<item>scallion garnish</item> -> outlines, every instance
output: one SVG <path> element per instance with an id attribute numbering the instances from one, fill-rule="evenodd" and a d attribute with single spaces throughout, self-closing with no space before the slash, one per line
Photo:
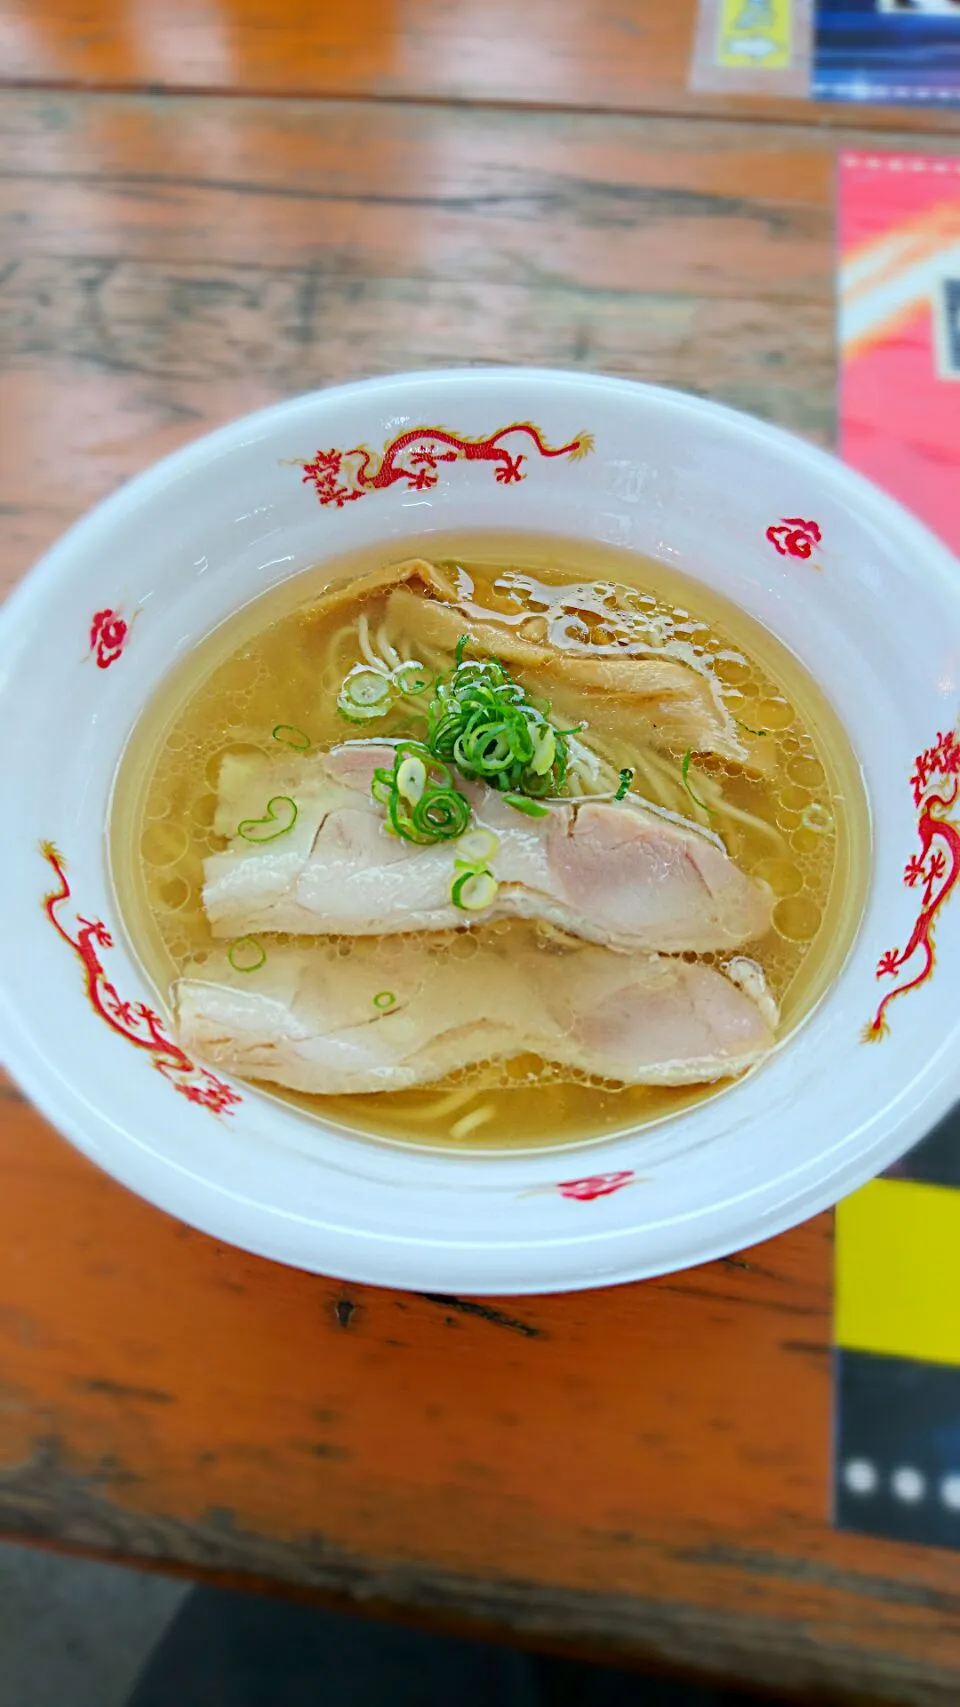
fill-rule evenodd
<path id="1" fill-rule="evenodd" d="M 280 743 L 299 751 L 306 751 L 311 745 L 311 739 L 304 731 L 295 726 L 283 724 L 278 724 L 272 731 L 272 738 Z"/>
<path id="2" fill-rule="evenodd" d="M 412 807 L 416 805 L 422 797 L 427 783 L 427 767 L 424 761 L 418 754 L 408 751 L 396 767 L 394 780 L 396 789 L 403 799 Z"/>
<path id="3" fill-rule="evenodd" d="M 257 937 L 248 935 L 237 939 L 231 944 L 227 952 L 228 961 L 235 970 L 241 973 L 250 973 L 259 969 L 265 964 L 267 957 L 265 950 Z"/>
<path id="4" fill-rule="evenodd" d="M 692 749 L 688 749 L 684 755 L 681 765 L 681 774 L 683 783 L 693 803 L 706 813 L 712 815 L 711 809 L 696 794 L 690 784 L 688 778 L 692 755 Z"/>
<path id="5" fill-rule="evenodd" d="M 517 802 L 561 793 L 569 762 L 568 737 L 576 731 L 559 729 L 549 720 L 550 702 L 527 693 L 498 659 L 468 660 L 464 657 L 471 637 L 464 633 L 456 645 L 454 670 L 437 678 L 415 659 L 406 661 L 391 669 L 372 661 L 356 663 L 343 680 L 337 702 L 341 715 L 358 724 L 382 717 L 394 707 L 398 694 L 405 700 L 416 700 L 433 690 L 425 709 L 408 706 L 407 715 L 427 722 L 426 740 L 410 744 L 422 748 L 430 760 L 454 767 L 469 781 L 482 781 L 504 793 L 518 809 L 536 817 L 543 813 Z M 394 787 L 394 778 L 386 771 L 374 782 L 374 797 L 391 811 L 391 823 L 398 813 L 389 806 L 396 792 L 406 799 L 405 786 Z M 419 803 L 408 798 L 411 809 Z"/>
<path id="6" fill-rule="evenodd" d="M 751 734 L 760 738 L 764 738 L 769 736 L 771 732 L 764 729 L 755 729 L 743 723 L 740 719 L 734 718 L 734 722 L 741 728 Z"/>
<path id="7" fill-rule="evenodd" d="M 481 868 L 495 855 L 499 845 L 499 840 L 495 833 L 483 827 L 479 827 L 464 834 L 458 841 L 458 854 L 462 862 L 470 862 Z"/>
<path id="8" fill-rule="evenodd" d="M 451 899 L 454 905 L 465 911 L 480 911 L 490 906 L 496 897 L 499 885 L 492 871 L 484 867 L 479 868 L 467 862 L 456 860 L 455 865 L 460 873 L 454 880 L 451 890 Z"/>
<path id="9" fill-rule="evenodd" d="M 454 862 L 455 875 L 451 887 L 451 902 L 464 911 L 479 911 L 491 905 L 498 891 L 499 884 L 489 864 L 499 846 L 499 838 L 490 830 L 480 827 L 460 837 L 457 844 L 458 856 Z"/>
<path id="10" fill-rule="evenodd" d="M 299 812 L 296 802 L 289 796 L 275 796 L 269 800 L 263 817 L 244 820 L 238 824 L 237 833 L 240 837 L 254 844 L 270 842 L 288 833 L 293 829 Z"/>
<path id="11" fill-rule="evenodd" d="M 525 796 L 510 792 L 503 795 L 504 801 L 516 810 L 530 817 L 543 817 L 549 815 L 548 808 L 537 801 Z"/>
<path id="12" fill-rule="evenodd" d="M 416 697 L 424 693 L 435 684 L 436 676 L 416 661 L 409 661 L 398 666 L 392 673 L 391 680 L 405 698 Z"/>
<path id="13" fill-rule="evenodd" d="M 620 770 L 619 777 L 619 785 L 614 796 L 615 800 L 619 801 L 623 800 L 629 790 L 633 780 L 634 772 L 631 768 L 626 767 Z"/>
<path id="14" fill-rule="evenodd" d="M 436 755 L 454 765 L 467 780 L 484 782 L 504 793 L 535 798 L 561 792 L 568 764 L 567 735 L 548 720 L 549 702 L 532 698 L 497 659 L 465 660 L 464 655 L 470 636 L 463 636 L 457 645 L 455 670 L 438 679 L 427 712 L 427 744 Z"/>
<path id="15" fill-rule="evenodd" d="M 392 691 L 389 676 L 365 664 L 358 664 L 349 671 L 341 687 L 337 702 L 341 714 L 350 721 L 363 722 L 382 716 L 390 707 L 392 700 Z"/>
<path id="16" fill-rule="evenodd" d="M 381 991 L 373 997 L 373 1005 L 380 1010 L 385 1010 L 389 1009 L 395 1005 L 397 999 L 395 995 L 392 991 Z"/>
<path id="17" fill-rule="evenodd" d="M 437 678 L 415 659 L 398 664 L 392 671 L 366 662 L 359 662 L 350 670 L 342 683 L 337 702 L 340 713 L 349 721 L 362 723 L 384 716 L 394 706 L 398 694 L 404 699 L 414 699 L 428 692 Z"/>
<path id="18" fill-rule="evenodd" d="M 422 743 L 401 741 L 396 748 L 393 768 L 377 767 L 373 773 L 372 790 L 374 799 L 386 806 L 390 828 L 402 839 L 420 844 L 428 844 L 457 838 L 467 829 L 471 814 L 470 802 L 454 787 L 451 770 Z"/>

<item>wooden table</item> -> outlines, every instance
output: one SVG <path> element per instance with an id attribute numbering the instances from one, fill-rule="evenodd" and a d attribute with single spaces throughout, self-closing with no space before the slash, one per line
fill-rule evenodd
<path id="1" fill-rule="evenodd" d="M 0 358 L 3 370 L 0 573 L 7 586 L 78 512 L 174 446 L 251 407 L 356 373 L 476 360 L 551 363 L 643 376 L 709 394 L 829 443 L 833 421 L 832 201 L 835 152 L 844 142 L 918 148 L 924 130 L 955 150 L 955 117 L 692 97 L 685 86 L 693 7 L 673 0 L 367 0 L 362 8 L 293 0 L 0 0 Z M 831 1223 L 826 1216 L 746 1255 L 652 1284 L 564 1299 L 493 1303 L 365 1290 L 295 1273 L 217 1245 L 137 1201 L 81 1160 L 7 1086 L 0 1134 L 0 1526 L 8 1534 L 239 1581 L 267 1582 L 597 1654 L 853 1701 L 954 1705 L 960 1697 L 960 1564 L 955 1555 L 837 1534 L 829 1526 Z"/>

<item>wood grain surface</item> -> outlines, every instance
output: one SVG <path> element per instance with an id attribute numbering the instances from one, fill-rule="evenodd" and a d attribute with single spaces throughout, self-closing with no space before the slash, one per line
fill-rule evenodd
<path id="1" fill-rule="evenodd" d="M 844 104 L 696 93 L 687 88 L 697 0 L 511 0 L 366 0 L 362 8 L 318 0 L 137 0 L 0 0 L 0 81 L 69 85 L 321 96 L 509 103 L 630 112 L 720 114 L 845 125 L 852 111 Z M 857 123 L 934 132 L 955 133 L 956 115 L 935 109 L 857 108 Z"/>
<path id="2" fill-rule="evenodd" d="M 284 1269 L 212 1242 L 137 1201 L 77 1157 L 16 1100 L 0 1125 L 0 1525 L 4 1532 L 377 1600 L 404 1611 L 453 1613 L 507 1631 L 783 1688 L 821 1687 L 828 1697 L 955 1707 L 960 1669 L 960 1582 L 951 1555 L 831 1533 L 828 1524 L 830 1221 L 825 1217 L 738 1259 L 645 1285 L 566 1298 L 477 1302 L 349 1287 Z"/>
<path id="3" fill-rule="evenodd" d="M 7 92 L 0 102 L 0 343 L 5 407 L 0 425 L 0 587 L 10 585 L 76 514 L 162 454 L 239 413 L 302 389 L 370 372 L 471 361 L 521 361 L 605 370 L 681 386 L 757 413 L 821 441 L 830 441 L 833 418 L 832 194 L 836 147 L 865 136 L 795 127 L 403 105 Z"/>
<path id="4" fill-rule="evenodd" d="M 182 1227 L 123 1192 L 58 1141 L 12 1089 L 0 1104 L 0 1527 L 5 1533 L 349 1597 L 406 1613 L 456 1615 L 513 1634 L 843 1700 L 954 1707 L 960 1695 L 960 1577 L 955 1556 L 833 1533 L 827 1508 L 830 1425 L 830 1223 L 825 1217 L 743 1257 L 644 1286 L 573 1297 L 498 1304 L 347 1288 L 247 1257 Z M 0 581 L 8 586 L 72 517 L 161 454 L 241 411 L 308 386 L 367 372 L 457 361 L 535 361 L 611 370 L 686 385 L 828 441 L 832 430 L 832 177 L 838 136 L 805 127 L 370 102 L 314 102 L 8 90 L 0 100 Z"/>

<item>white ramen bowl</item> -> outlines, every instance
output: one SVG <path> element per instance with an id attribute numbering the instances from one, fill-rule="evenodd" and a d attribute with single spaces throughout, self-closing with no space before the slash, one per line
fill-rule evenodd
<path id="1" fill-rule="evenodd" d="M 946 905 L 960 869 L 960 832 L 950 821 L 960 759 L 955 737 L 960 659 L 960 577 L 955 559 L 897 505 L 824 453 L 761 423 L 691 397 L 608 378 L 523 370 L 472 370 L 397 376 L 330 390 L 267 409 L 194 443 L 127 485 L 69 532 L 17 590 L 0 616 L 4 944 L 0 981 L 0 1040 L 6 1063 L 38 1106 L 80 1150 L 143 1197 L 215 1236 L 284 1262 L 362 1282 L 500 1294 L 572 1289 L 648 1276 L 705 1260 L 769 1236 L 823 1208 L 892 1162 L 944 1113 L 960 1091 L 960 907 Z M 239 605 L 321 560 L 382 543 L 385 558 L 401 554 L 410 535 L 504 528 L 633 547 L 721 590 L 790 647 L 833 701 L 861 763 L 872 817 L 873 859 L 865 915 L 843 970 L 826 997 L 771 1060 L 737 1086 L 657 1126 L 576 1150 L 460 1156 L 378 1144 L 325 1126 L 241 1083 L 229 1085 L 182 1055 L 121 929 L 107 874 L 104 829 L 112 777 L 136 717 L 173 665 Z"/>

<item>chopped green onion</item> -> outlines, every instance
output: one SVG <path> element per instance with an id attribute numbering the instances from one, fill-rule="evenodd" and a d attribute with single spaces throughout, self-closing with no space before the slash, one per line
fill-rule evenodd
<path id="1" fill-rule="evenodd" d="M 436 682 L 436 676 L 416 661 L 410 661 L 402 664 L 393 671 L 391 680 L 405 697 L 415 697 L 427 691 Z"/>
<path id="2" fill-rule="evenodd" d="M 530 817 L 540 818 L 549 815 L 549 809 L 531 798 L 513 793 L 508 793 L 503 796 L 505 802 L 518 811 Z"/>
<path id="3" fill-rule="evenodd" d="M 341 714 L 350 721 L 361 722 L 382 716 L 391 707 L 393 696 L 391 682 L 387 675 L 365 664 L 357 664 L 349 671 L 342 684 L 337 702 Z"/>
<path id="4" fill-rule="evenodd" d="M 294 800 L 287 796 L 275 796 L 269 800 L 263 817 L 244 820 L 238 824 L 237 835 L 254 844 L 270 842 L 292 831 L 298 815 L 298 808 Z"/>
<path id="5" fill-rule="evenodd" d="M 389 681 L 377 671 L 360 669 L 352 673 L 347 682 L 347 692 L 350 699 L 358 705 L 366 707 L 380 703 L 389 697 Z"/>
<path id="6" fill-rule="evenodd" d="M 454 905 L 466 911 L 480 911 L 490 906 L 495 899 L 499 886 L 492 872 L 484 869 L 479 871 L 473 870 L 466 870 L 454 881 L 451 892 L 451 899 Z"/>
<path id="7" fill-rule="evenodd" d="M 471 810 L 469 803 L 464 796 L 452 787 L 437 788 L 427 792 L 415 806 L 412 815 L 412 823 L 419 839 L 424 842 L 455 839 L 461 835 L 469 822 Z"/>
<path id="8" fill-rule="evenodd" d="M 465 660 L 462 654 L 469 637 L 463 637 L 457 648 L 456 669 L 439 678 L 427 710 L 427 743 L 433 752 L 456 767 L 468 781 L 482 781 L 504 793 L 535 797 L 560 793 L 565 780 L 569 753 L 566 734 L 548 720 L 549 702 L 532 698 L 497 659 Z"/>
<path id="9" fill-rule="evenodd" d="M 692 749 L 688 749 L 684 755 L 681 766 L 682 781 L 690 797 L 697 806 L 709 815 L 712 815 L 711 809 L 695 793 L 688 780 L 688 776 L 692 754 Z"/>
<path id="10" fill-rule="evenodd" d="M 248 935 L 237 939 L 233 942 L 227 952 L 228 961 L 235 970 L 241 973 L 250 973 L 259 969 L 265 964 L 267 957 L 266 951 L 256 937 Z M 250 958 L 251 953 L 255 958 Z"/>
<path id="11" fill-rule="evenodd" d="M 615 794 L 615 800 L 619 801 L 623 800 L 630 788 L 635 773 L 633 769 L 626 767 L 619 772 L 619 785 Z"/>
<path id="12" fill-rule="evenodd" d="M 358 707 L 338 698 L 338 709 L 340 713 L 347 721 L 357 724 L 369 722 L 383 715 L 388 708 L 384 706 L 377 706 L 362 710 Z"/>
<path id="13" fill-rule="evenodd" d="M 531 764 L 532 771 L 539 776 L 546 774 L 551 768 L 554 762 L 556 754 L 556 738 L 552 727 L 548 725 L 545 731 L 541 733 L 536 743 L 534 755 Z"/>
<path id="14" fill-rule="evenodd" d="M 393 772 L 378 766 L 374 771 L 371 787 L 372 796 L 377 803 L 385 806 L 389 805 L 393 790 Z"/>
<path id="15" fill-rule="evenodd" d="M 422 798 L 427 782 L 427 770 L 423 760 L 414 754 L 407 754 L 396 769 L 395 784 L 398 793 L 413 806 Z"/>
<path id="16" fill-rule="evenodd" d="M 741 728 L 753 735 L 761 738 L 768 737 L 771 731 L 763 729 L 755 729 L 743 723 L 740 719 L 734 718 L 734 722 Z"/>
<path id="17" fill-rule="evenodd" d="M 465 862 L 485 863 L 493 857 L 499 847 L 499 840 L 493 832 L 481 827 L 467 833 L 458 840 L 458 851 Z"/>
<path id="18" fill-rule="evenodd" d="M 390 1008 L 395 1005 L 397 999 L 395 995 L 392 991 L 381 991 L 373 997 L 373 1005 L 380 1010 L 385 1010 Z"/>
<path id="19" fill-rule="evenodd" d="M 295 726 L 284 724 L 278 724 L 272 731 L 272 738 L 280 743 L 299 751 L 306 751 L 311 745 L 311 739 L 305 732 Z"/>
<path id="20" fill-rule="evenodd" d="M 451 900 L 454 905 L 466 911 L 479 911 L 491 905 L 498 891 L 499 885 L 487 862 L 499 845 L 498 838 L 489 831 L 481 829 L 459 839 L 458 847 L 467 857 L 457 857 L 454 862 L 455 875 L 451 886 Z"/>
<path id="21" fill-rule="evenodd" d="M 381 767 L 374 777 L 373 798 L 387 807 L 391 826 L 396 834 L 410 834 L 401 826 L 405 817 L 413 821 L 422 796 L 431 795 L 432 806 L 425 814 L 425 839 L 440 839 L 429 831 L 434 823 L 443 836 L 456 834 L 469 821 L 469 805 L 451 804 L 450 794 L 462 798 L 452 784 L 451 766 L 468 781 L 482 781 L 509 796 L 528 799 L 559 794 L 564 787 L 569 761 L 568 738 L 575 730 L 561 730 L 549 720 L 550 701 L 528 694 L 497 658 L 466 659 L 472 637 L 464 633 L 456 644 L 454 670 L 436 678 L 419 661 L 406 661 L 390 671 L 368 662 L 354 665 L 342 682 L 337 702 L 340 713 L 351 722 L 362 723 L 384 716 L 395 704 L 397 694 L 408 700 L 431 694 L 421 707 L 408 706 L 407 717 L 426 721 L 425 739 L 404 745 L 419 750 L 418 764 L 388 771 Z M 447 808 L 440 811 L 434 768 L 443 766 Z M 397 806 L 398 795 L 408 806 Z M 421 774 L 424 763 L 430 779 Z"/>
<path id="22" fill-rule="evenodd" d="M 397 744 L 392 771 L 380 766 L 374 770 L 371 788 L 373 798 L 387 808 L 388 828 L 402 839 L 423 845 L 459 838 L 470 824 L 471 804 L 453 785 L 451 772 L 448 766 L 437 759 L 425 745 L 414 741 Z"/>

